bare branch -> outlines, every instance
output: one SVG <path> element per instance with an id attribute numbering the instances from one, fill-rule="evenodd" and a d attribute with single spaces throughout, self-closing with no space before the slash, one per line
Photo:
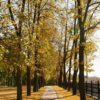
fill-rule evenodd
<path id="1" fill-rule="evenodd" d="M 10 0 L 8 0 L 8 7 L 10 15 L 12 22 L 13 25 L 15 29 L 17 36 L 18 34 L 18 28 L 14 18 L 14 16 L 11 8 L 11 4 Z"/>
<path id="2" fill-rule="evenodd" d="M 92 6 L 96 4 L 100 4 L 100 2 L 95 2 L 91 4 L 88 6 Z"/>
<path id="3" fill-rule="evenodd" d="M 99 6 L 98 4 L 96 8 L 95 6 L 95 10 L 94 8 L 93 12 L 90 17 L 89 20 L 90 24 L 89 22 L 89 28 L 94 14 L 97 9 L 100 5 L 99 3 Z"/>
<path id="4" fill-rule="evenodd" d="M 22 25 L 22 21 L 23 20 L 19 19 L 19 32 L 18 36 L 21 36 Z M 25 12 L 24 11 L 25 5 L 25 1 L 27 0 L 23 0 L 22 3 L 21 13 Z"/>
<path id="5" fill-rule="evenodd" d="M 49 0 L 47 0 L 41 8 L 40 11 L 44 9 L 43 8 L 47 5 L 48 1 Z"/>
<path id="6" fill-rule="evenodd" d="M 88 2 L 86 8 L 84 17 L 83 22 L 84 24 L 85 22 L 87 17 L 89 6 L 89 5 L 91 1 L 92 0 L 88 0 Z"/>
<path id="7" fill-rule="evenodd" d="M 100 21 L 98 22 L 94 25 L 85 30 L 85 32 L 86 32 L 97 27 L 100 23 Z"/>

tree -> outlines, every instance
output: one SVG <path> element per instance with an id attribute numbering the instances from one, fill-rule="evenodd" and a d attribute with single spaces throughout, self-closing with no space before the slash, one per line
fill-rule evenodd
<path id="1" fill-rule="evenodd" d="M 78 12 L 78 18 L 79 26 L 80 34 L 80 38 L 79 53 L 79 83 L 80 97 L 81 100 L 86 100 L 84 88 L 84 54 L 85 44 L 84 46 L 85 41 L 85 37 L 86 31 L 85 30 L 86 26 L 85 28 L 87 21 L 87 19 L 88 11 L 90 7 L 92 1 L 90 0 L 86 1 L 86 6 L 83 0 L 77 0 Z M 94 26 L 94 29 L 98 24 L 100 22 L 97 22 L 96 25 L 92 25 Z M 89 29 L 91 29 L 90 27 Z"/>
<path id="2" fill-rule="evenodd" d="M 10 16 L 13 23 L 12 23 L 15 29 L 16 35 L 18 38 L 18 45 L 17 43 L 18 49 L 18 53 L 19 51 L 18 57 L 18 61 L 22 60 L 20 59 L 21 47 L 21 43 L 22 29 L 22 21 L 20 18 L 19 21 L 18 25 L 19 25 L 18 27 L 15 21 L 14 17 L 11 6 L 11 2 L 12 1 L 8 0 L 8 7 Z M 18 63 L 17 68 L 17 100 L 22 100 L 22 81 L 21 72 L 21 68 L 20 63 Z M 22 7 L 20 13 L 24 14 L 22 13 L 24 13 L 25 3 L 26 0 L 23 0 L 22 3 Z"/>

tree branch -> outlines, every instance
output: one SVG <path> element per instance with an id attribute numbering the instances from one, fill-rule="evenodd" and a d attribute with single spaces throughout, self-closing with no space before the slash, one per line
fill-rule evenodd
<path id="1" fill-rule="evenodd" d="M 100 4 L 98 5 L 97 6 L 93 11 L 93 12 L 90 17 L 89 20 L 90 24 L 89 22 L 89 28 L 94 14 L 97 9 L 100 5 Z"/>
<path id="2" fill-rule="evenodd" d="M 13 25 L 15 29 L 17 36 L 19 33 L 18 32 L 18 28 L 16 23 L 14 17 L 11 7 L 11 2 L 12 1 L 8 0 L 8 7 L 10 15 L 12 22 Z"/>
<path id="3" fill-rule="evenodd" d="M 92 6 L 96 4 L 100 4 L 100 2 L 95 2 L 91 4 L 88 6 Z"/>
<path id="4" fill-rule="evenodd" d="M 94 25 L 85 30 L 85 32 L 86 32 L 97 27 L 100 23 L 100 21 L 98 22 Z"/>
<path id="5" fill-rule="evenodd" d="M 43 8 L 47 5 L 48 1 L 49 0 L 47 0 L 41 8 L 40 10 L 41 12 Z"/>
<path id="6" fill-rule="evenodd" d="M 19 32 L 18 36 L 21 36 L 22 25 L 22 21 L 23 20 L 19 19 Z M 21 13 L 23 14 L 25 6 L 25 1 L 27 0 L 23 0 L 22 3 Z"/>
<path id="7" fill-rule="evenodd" d="M 84 17 L 83 22 L 84 24 L 85 22 L 87 17 L 89 6 L 89 5 L 91 1 L 92 0 L 88 0 L 88 2 L 86 8 Z"/>

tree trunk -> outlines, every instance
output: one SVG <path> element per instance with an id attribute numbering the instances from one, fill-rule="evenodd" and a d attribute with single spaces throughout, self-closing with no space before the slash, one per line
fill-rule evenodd
<path id="1" fill-rule="evenodd" d="M 35 66 L 34 79 L 34 86 L 33 90 L 34 92 L 38 91 L 38 90 L 40 86 L 38 85 L 40 85 L 39 82 L 40 80 L 38 74 L 40 74 L 38 69 L 39 69 L 40 64 L 39 66 L 38 55 L 38 43 L 35 44 L 34 58 L 35 62 Z M 36 19 L 37 23 L 37 27 L 38 27 L 40 19 L 40 13 L 41 15 L 40 11 L 41 7 L 41 2 L 42 4 L 41 0 L 39 0 L 41 1 L 37 3 L 35 7 L 36 8 L 38 9 L 35 9 L 37 13 L 34 12 L 34 17 L 35 19 L 37 14 L 37 21 Z M 39 37 L 37 33 L 36 36 L 36 40 L 39 41 Z M 34 19 L 34 21 L 35 21 L 35 20 Z"/>
<path id="2" fill-rule="evenodd" d="M 73 91 L 73 95 L 76 95 L 77 93 L 77 74 L 78 70 L 77 57 L 78 59 L 77 52 L 77 44 L 78 40 L 76 40 L 78 39 L 74 40 L 74 47 L 75 51 L 74 60 L 74 67 L 73 80 L 72 85 Z M 75 32 L 76 28 L 76 24 L 74 26 L 74 35 L 76 34 L 76 30 Z M 76 23 L 76 21 L 74 22 Z"/>
<path id="3" fill-rule="evenodd" d="M 68 82 L 68 91 L 70 91 L 71 85 L 71 74 L 72 62 L 73 50 L 74 46 L 74 42 L 73 41 L 72 49 L 70 55 L 69 65 L 69 69 Z"/>
<path id="4" fill-rule="evenodd" d="M 80 33 L 80 39 L 79 52 L 79 84 L 80 98 L 82 100 L 86 100 L 85 92 L 84 79 L 84 46 L 85 48 L 84 44 L 85 40 L 84 37 L 85 33 L 84 28 L 81 22 Z"/>
<path id="5" fill-rule="evenodd" d="M 21 70 L 20 66 L 17 66 L 17 100 L 22 100 L 22 81 Z"/>
<path id="6" fill-rule="evenodd" d="M 35 71 L 34 74 L 34 80 L 33 85 L 34 83 L 33 91 L 36 92 L 38 91 L 38 80 L 37 71 Z"/>
<path id="7" fill-rule="evenodd" d="M 87 15 L 88 8 L 87 10 L 86 8 L 85 16 L 83 16 L 83 10 L 82 6 L 84 6 L 80 3 L 82 3 L 81 0 L 77 0 L 78 12 L 78 16 L 81 16 L 79 17 L 78 18 L 79 25 L 80 31 L 80 39 L 79 52 L 79 86 L 80 96 L 80 100 L 86 100 L 85 90 L 84 81 L 84 53 L 85 43 L 84 45 L 85 41 L 85 31 L 84 27 Z M 90 3 L 91 0 L 89 0 L 88 4 L 89 3 Z"/>
<path id="8" fill-rule="evenodd" d="M 8 67 L 7 69 L 7 85 L 9 88 L 10 84 L 10 71 Z"/>
<path id="9" fill-rule="evenodd" d="M 39 74 L 38 68 L 39 68 L 38 55 L 38 45 L 36 41 L 35 46 L 34 50 L 35 48 L 34 55 L 34 59 L 35 63 L 34 61 L 35 65 L 34 78 L 34 86 L 33 91 L 36 92 L 37 92 L 39 87 L 39 83 L 37 82 L 39 82 L 38 77 L 38 72 Z M 39 39 L 37 35 L 36 34 L 36 39 L 38 42 Z"/>
<path id="10" fill-rule="evenodd" d="M 16 68 L 14 66 L 14 69 L 12 73 L 13 79 L 13 86 L 16 86 L 17 81 L 16 80 Z"/>
<path id="11" fill-rule="evenodd" d="M 77 75 L 78 69 L 74 69 L 73 80 L 72 85 L 73 91 L 73 95 L 76 95 L 77 93 Z"/>
<path id="12" fill-rule="evenodd" d="M 38 74 L 39 72 L 38 81 L 38 87 L 40 90 L 41 86 L 41 72 L 39 70 Z"/>
<path id="13" fill-rule="evenodd" d="M 60 66 L 59 75 L 58 80 L 58 84 L 61 88 L 63 86 L 62 81 L 62 66 Z"/>
<path id="14" fill-rule="evenodd" d="M 30 72 L 30 68 L 31 67 L 27 66 L 27 96 L 30 96 L 31 94 L 31 83 Z"/>
<path id="15" fill-rule="evenodd" d="M 66 48 L 67 50 L 66 46 L 67 42 L 66 44 L 67 40 L 67 22 L 66 22 L 65 35 L 64 46 L 63 57 L 64 55 L 63 60 L 63 86 L 66 90 L 67 86 L 67 85 L 66 72 L 66 58 L 67 54 L 66 53 Z"/>
<path id="16" fill-rule="evenodd" d="M 61 49 L 63 48 L 59 47 L 59 51 L 58 49 L 59 53 L 58 58 L 58 68 L 57 72 L 58 70 L 58 75 L 57 80 L 58 86 L 62 87 L 63 86 L 62 81 L 62 74 L 63 74 L 62 70 L 62 66 L 61 59 L 62 61 L 61 56 Z"/>
<path id="17" fill-rule="evenodd" d="M 42 72 L 41 76 L 42 75 L 41 79 L 42 83 L 42 86 L 46 85 L 45 84 L 45 76 L 43 70 Z"/>
<path id="18" fill-rule="evenodd" d="M 70 64 L 69 70 L 68 81 L 68 91 L 70 91 L 71 85 L 71 66 Z"/>

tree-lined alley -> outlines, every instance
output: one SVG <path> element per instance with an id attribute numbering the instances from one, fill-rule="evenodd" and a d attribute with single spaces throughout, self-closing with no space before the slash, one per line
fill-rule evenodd
<path id="1" fill-rule="evenodd" d="M 89 72 L 93 71 L 92 66 L 92 61 L 94 58 L 94 52 L 97 50 L 96 45 L 94 40 L 93 42 L 93 37 L 96 31 L 99 30 L 100 23 L 100 19 L 97 17 L 100 10 L 100 0 L 0 0 L 0 86 L 13 86 L 17 87 L 17 100 L 22 100 L 22 86 L 25 85 L 27 86 L 27 96 L 30 96 L 32 92 L 36 92 L 45 85 L 51 85 L 55 84 L 69 91 L 73 90 L 72 91 L 73 95 L 77 95 L 77 86 L 79 86 L 80 100 L 86 100 L 85 85 L 84 87 L 85 80 L 88 76 Z M 31 87 L 33 87 L 32 89 L 31 91 Z"/>

